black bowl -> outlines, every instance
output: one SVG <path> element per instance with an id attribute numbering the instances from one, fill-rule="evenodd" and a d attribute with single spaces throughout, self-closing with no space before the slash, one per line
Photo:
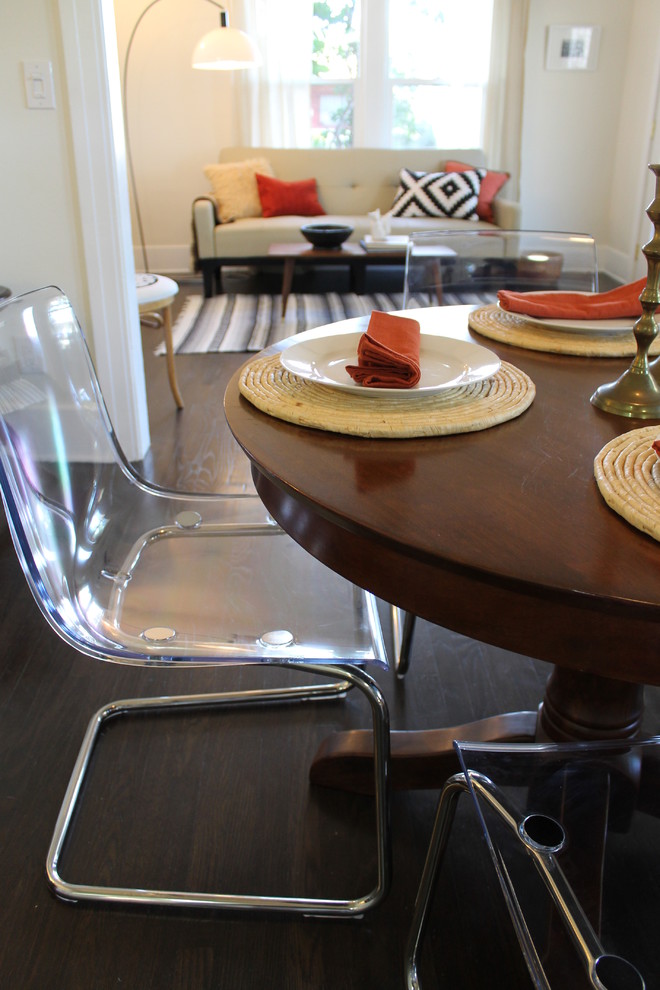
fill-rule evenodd
<path id="1" fill-rule="evenodd" d="M 303 235 L 314 247 L 325 248 L 339 248 L 342 244 L 353 232 L 354 228 L 347 225 L 318 223 L 320 224 L 310 224 L 304 225 L 300 228 Z"/>

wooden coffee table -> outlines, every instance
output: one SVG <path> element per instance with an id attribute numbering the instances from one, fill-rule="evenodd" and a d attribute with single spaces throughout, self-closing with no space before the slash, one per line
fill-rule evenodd
<path id="1" fill-rule="evenodd" d="M 268 248 L 268 256 L 283 259 L 282 298 L 282 316 L 285 315 L 292 284 L 296 261 L 309 265 L 341 265 L 350 267 L 351 291 L 360 293 L 364 292 L 364 279 L 367 265 L 379 264 L 384 265 L 403 264 L 405 257 L 405 250 L 369 252 L 356 243 L 346 243 L 339 248 L 315 248 L 305 242 L 300 244 L 274 243 Z"/>

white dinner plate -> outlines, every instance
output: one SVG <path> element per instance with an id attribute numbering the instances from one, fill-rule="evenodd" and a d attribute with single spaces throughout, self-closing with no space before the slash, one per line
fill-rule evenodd
<path id="1" fill-rule="evenodd" d="M 522 317 L 529 323 L 548 329 L 573 332 L 592 333 L 621 333 L 631 330 L 636 317 L 630 317 L 614 319 L 583 320 L 552 318 L 541 318 L 521 313 L 513 314 Z M 511 312 L 502 308 L 502 312 Z"/>
<path id="2" fill-rule="evenodd" d="M 353 381 L 346 370 L 346 366 L 357 364 L 357 349 L 362 331 L 342 334 L 334 334 L 294 343 L 280 354 L 282 364 L 288 371 L 317 383 L 363 395 L 371 394 L 399 396 L 427 394 L 454 387 L 480 381 L 496 373 L 502 363 L 495 353 L 477 344 L 422 332 L 420 338 L 420 359 L 421 377 L 419 383 L 410 389 L 366 387 Z"/>
<path id="3" fill-rule="evenodd" d="M 631 331 L 635 321 L 634 317 L 615 319 L 585 320 L 564 320 L 556 318 L 544 319 L 526 316 L 525 319 L 534 324 L 548 329 L 588 333 L 619 333 Z"/>

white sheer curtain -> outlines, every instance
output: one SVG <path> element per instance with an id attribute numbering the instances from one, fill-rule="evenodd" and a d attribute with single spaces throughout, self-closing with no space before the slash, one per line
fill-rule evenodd
<path id="1" fill-rule="evenodd" d="M 310 104 L 309 89 L 311 69 L 312 23 L 313 4 L 308 0 L 286 0 L 285 4 L 271 0 L 234 0 L 229 23 L 246 31 L 259 47 L 264 63 L 257 69 L 235 73 L 234 83 L 236 99 L 238 143 L 246 145 L 280 147 L 310 147 Z"/>
<path id="2" fill-rule="evenodd" d="M 494 0 L 490 72 L 486 95 L 483 144 L 487 162 L 491 168 L 509 171 L 511 177 L 506 187 L 505 194 L 508 199 L 518 199 L 519 192 L 524 76 L 524 60 L 530 0 Z"/>

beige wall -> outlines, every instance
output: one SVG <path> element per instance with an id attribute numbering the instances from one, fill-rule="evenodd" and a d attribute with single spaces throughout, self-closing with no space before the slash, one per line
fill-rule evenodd
<path id="1" fill-rule="evenodd" d="M 608 206 L 609 226 L 604 239 L 628 263 L 632 261 L 631 278 L 647 273 L 646 261 L 640 249 L 653 235 L 653 227 L 645 212 L 655 193 L 655 179 L 646 164 L 660 162 L 660 3 L 656 0 L 636 0 L 632 19 L 625 79 L 622 87 L 621 102 L 613 160 L 612 181 Z"/>
<path id="2" fill-rule="evenodd" d="M 521 197 L 524 227 L 583 230 L 597 237 L 600 265 L 623 278 L 631 278 L 645 199 L 651 122 L 654 114 L 660 63 L 660 4 L 655 0 L 532 0 L 531 4 L 525 72 Z M 593 24 L 601 27 L 599 60 L 596 71 L 551 71 L 544 69 L 547 26 L 554 24 Z"/>
<path id="3" fill-rule="evenodd" d="M 134 461 L 144 456 L 150 442 L 141 343 L 130 238 L 130 226 L 120 109 L 114 96 L 119 96 L 112 10 L 108 0 L 21 0 L 4 19 L 0 42 L 2 169 L 0 187 L 0 281 L 16 293 L 55 283 L 69 295 L 89 342 L 112 421 L 127 456 Z M 44 60 L 52 63 L 56 105 L 54 109 L 27 109 L 21 64 L 26 60 Z"/>
<path id="4" fill-rule="evenodd" d="M 160 0 L 142 19 L 135 32 L 129 58 L 126 93 L 130 141 L 138 199 L 148 254 L 149 267 L 153 270 L 170 272 L 187 268 L 189 264 L 191 208 L 194 197 L 208 190 L 201 168 L 207 163 L 216 161 L 220 146 L 233 143 L 232 89 L 234 73 L 193 70 L 191 66 L 192 51 L 200 37 L 219 25 L 217 8 L 200 0 Z M 118 53 L 123 78 L 126 50 L 134 25 L 148 5 L 146 0 L 114 0 Z M 239 26 L 237 18 L 232 16 L 231 3 L 226 3 L 232 26 Z M 136 267 L 143 268 L 141 252 L 136 252 Z M 133 210 L 133 227 L 138 231 Z"/>
<path id="5" fill-rule="evenodd" d="M 56 6 L 52 0 L 21 0 L 20 4 L 12 5 L 11 15 L 5 12 L 0 33 L 0 130 L 2 134 L 0 197 L 0 282 L 18 293 L 44 285 L 56 284 L 69 295 L 82 318 L 88 313 L 87 290 L 84 277 L 83 254 L 69 118 L 65 109 L 67 105 L 63 57 Z M 53 62 L 56 110 L 27 110 L 23 80 L 22 61 L 47 59 Z"/>
<path id="6" fill-rule="evenodd" d="M 655 0 L 531 0 L 530 30 L 526 64 L 522 190 L 523 222 L 526 226 L 581 227 L 597 234 L 602 262 L 626 278 L 642 233 L 638 228 L 649 187 L 645 171 L 660 61 L 660 4 Z M 70 122 L 66 109 L 66 85 L 57 0 L 22 0 L 4 20 L 0 41 L 1 123 L 3 136 L 1 199 L 0 282 L 20 291 L 46 283 L 57 283 L 68 292 L 84 319 L 88 306 Z M 173 272 L 189 266 L 191 200 L 207 187 L 201 169 L 206 162 L 216 159 L 220 146 L 232 143 L 232 74 L 196 72 L 188 68 L 190 53 L 199 34 L 216 25 L 212 5 L 190 0 L 162 0 L 143 20 L 131 58 L 130 120 L 143 219 L 154 269 Z M 596 23 L 602 28 L 599 68 L 596 73 L 547 73 L 543 67 L 546 26 L 553 23 Z M 57 110 L 26 110 L 20 63 L 33 57 L 53 61 Z M 146 0 L 115 0 L 120 61 L 133 24 L 146 5 Z M 233 24 L 240 25 L 228 4 Z"/>
<path id="7" fill-rule="evenodd" d="M 647 180 L 645 175 L 650 123 L 660 60 L 660 4 L 655 0 L 531 0 L 525 76 L 521 193 L 523 225 L 531 228 L 580 229 L 596 235 L 602 266 L 625 279 L 632 273 Z M 138 192 L 150 262 L 164 272 L 188 267 L 191 199 L 208 189 L 201 167 L 216 158 L 221 146 L 232 143 L 232 74 L 196 72 L 189 67 L 190 54 L 198 35 L 207 29 L 214 16 L 208 5 L 187 0 L 162 0 L 141 23 L 131 52 L 129 86 L 129 117 Z M 545 69 L 546 30 L 549 24 L 599 24 L 601 31 L 599 63 L 595 72 L 550 72 Z M 120 58 L 144 0 L 115 0 Z M 240 27 L 240 2 L 230 10 L 230 22 Z"/>

